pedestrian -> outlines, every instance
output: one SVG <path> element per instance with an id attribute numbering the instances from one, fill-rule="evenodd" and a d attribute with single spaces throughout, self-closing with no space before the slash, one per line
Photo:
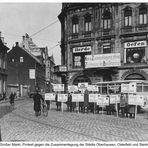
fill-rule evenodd
<path id="1" fill-rule="evenodd" d="M 89 93 L 87 89 L 84 91 L 84 102 L 83 109 L 83 113 L 87 112 L 88 114 L 89 108 Z"/>
<path id="2" fill-rule="evenodd" d="M 72 97 L 71 99 L 71 93 L 69 91 L 68 95 L 68 99 L 66 103 L 67 105 L 67 111 L 68 111 L 72 110 L 70 108 L 71 103 L 72 99 L 71 101 Z"/>
<path id="3" fill-rule="evenodd" d="M 57 111 L 61 111 L 61 102 L 58 101 L 58 92 L 57 92 L 55 100 L 56 100 Z"/>
<path id="4" fill-rule="evenodd" d="M 121 114 L 123 118 L 125 115 L 125 110 L 127 106 L 127 99 L 126 94 L 121 93 L 120 100 L 120 104 Z"/>
<path id="5" fill-rule="evenodd" d="M 45 102 L 44 101 L 44 100 L 42 96 L 42 95 L 39 94 L 39 90 L 37 89 L 36 88 L 36 92 L 33 97 L 34 102 L 34 106 L 35 116 L 39 116 L 41 113 L 41 101 Z"/>
<path id="6" fill-rule="evenodd" d="M 108 95 L 105 97 L 109 99 L 109 103 L 106 107 L 106 109 L 107 115 L 111 115 L 111 109 L 110 100 L 110 96 Z"/>
<path id="7" fill-rule="evenodd" d="M 3 92 L 3 99 L 6 100 L 6 92 Z"/>
<path id="8" fill-rule="evenodd" d="M 14 105 L 14 98 L 15 100 L 16 93 L 12 92 L 11 93 L 9 97 L 11 106 L 12 105 Z"/>
<path id="9" fill-rule="evenodd" d="M 130 118 L 135 118 L 135 105 L 129 105 L 129 110 Z"/>

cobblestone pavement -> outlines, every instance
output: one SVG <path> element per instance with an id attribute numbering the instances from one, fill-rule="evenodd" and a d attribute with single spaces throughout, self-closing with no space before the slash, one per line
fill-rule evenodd
<path id="1" fill-rule="evenodd" d="M 52 104 L 51 109 L 48 114 L 48 117 L 43 116 L 35 117 L 33 109 L 33 104 L 32 99 L 27 100 L 20 102 L 15 105 L 16 109 L 11 112 L 0 119 L 2 138 L 3 141 L 107 141 L 148 141 L 148 121 L 146 117 L 137 116 L 136 119 L 125 118 L 115 117 L 114 115 L 96 114 L 89 113 L 85 114 L 73 112 L 67 112 L 65 109 L 64 112 L 54 110 L 56 105 Z"/>

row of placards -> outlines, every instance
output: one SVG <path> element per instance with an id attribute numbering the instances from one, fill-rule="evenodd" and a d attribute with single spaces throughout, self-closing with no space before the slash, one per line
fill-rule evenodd
<path id="1" fill-rule="evenodd" d="M 120 96 L 118 95 L 111 95 L 108 97 L 107 95 L 93 94 L 89 94 L 89 102 L 93 102 L 98 104 L 96 105 L 101 105 L 101 106 L 112 104 L 120 103 Z M 128 102 L 126 102 L 130 105 L 138 105 L 143 106 L 144 104 L 144 100 L 142 95 L 132 95 L 132 94 L 128 96 Z M 72 102 L 84 102 L 84 94 L 72 94 Z M 68 98 L 68 94 L 57 94 L 58 95 L 57 97 L 57 101 L 62 102 L 67 102 Z M 55 101 L 56 94 L 55 93 L 46 93 L 45 96 L 45 100 L 50 100 Z"/>

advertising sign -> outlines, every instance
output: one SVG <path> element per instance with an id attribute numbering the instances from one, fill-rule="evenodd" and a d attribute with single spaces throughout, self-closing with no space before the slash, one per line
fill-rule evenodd
<path id="1" fill-rule="evenodd" d="M 72 102 L 84 102 L 84 94 L 72 94 Z"/>
<path id="2" fill-rule="evenodd" d="M 45 100 L 55 100 L 56 93 L 55 95 L 55 93 L 45 93 Z"/>
<path id="3" fill-rule="evenodd" d="M 100 67 L 113 67 L 120 66 L 121 64 L 120 53 L 112 53 L 110 54 L 105 54 L 89 55 L 85 55 L 85 68 L 89 68 Z"/>
<path id="4" fill-rule="evenodd" d="M 121 92 L 126 93 L 136 93 L 136 83 L 131 83 L 127 84 L 121 84 Z"/>
<path id="5" fill-rule="evenodd" d="M 97 105 L 104 106 L 110 105 L 109 104 L 109 97 L 105 96 L 107 95 L 102 95 L 98 98 L 97 103 Z"/>
<path id="6" fill-rule="evenodd" d="M 87 91 L 98 91 L 99 90 L 97 85 L 88 85 L 87 89 L 89 90 Z"/>
<path id="7" fill-rule="evenodd" d="M 58 101 L 61 102 L 66 102 L 68 99 L 68 94 L 58 94 Z"/>
<path id="8" fill-rule="evenodd" d="M 64 84 L 53 84 L 53 89 L 55 92 L 60 91 L 64 91 Z"/>
<path id="9" fill-rule="evenodd" d="M 68 88 L 69 93 L 70 92 L 74 92 L 78 91 L 78 86 L 74 85 L 69 85 Z"/>
<path id="10" fill-rule="evenodd" d="M 98 98 L 100 97 L 100 94 L 89 94 L 89 102 L 97 102 Z"/>

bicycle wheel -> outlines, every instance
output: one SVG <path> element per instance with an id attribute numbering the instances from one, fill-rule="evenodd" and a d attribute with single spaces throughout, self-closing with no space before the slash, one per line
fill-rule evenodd
<path id="1" fill-rule="evenodd" d="M 48 115 L 48 110 L 46 106 L 44 106 L 42 112 L 43 110 L 43 115 L 47 117 Z"/>

